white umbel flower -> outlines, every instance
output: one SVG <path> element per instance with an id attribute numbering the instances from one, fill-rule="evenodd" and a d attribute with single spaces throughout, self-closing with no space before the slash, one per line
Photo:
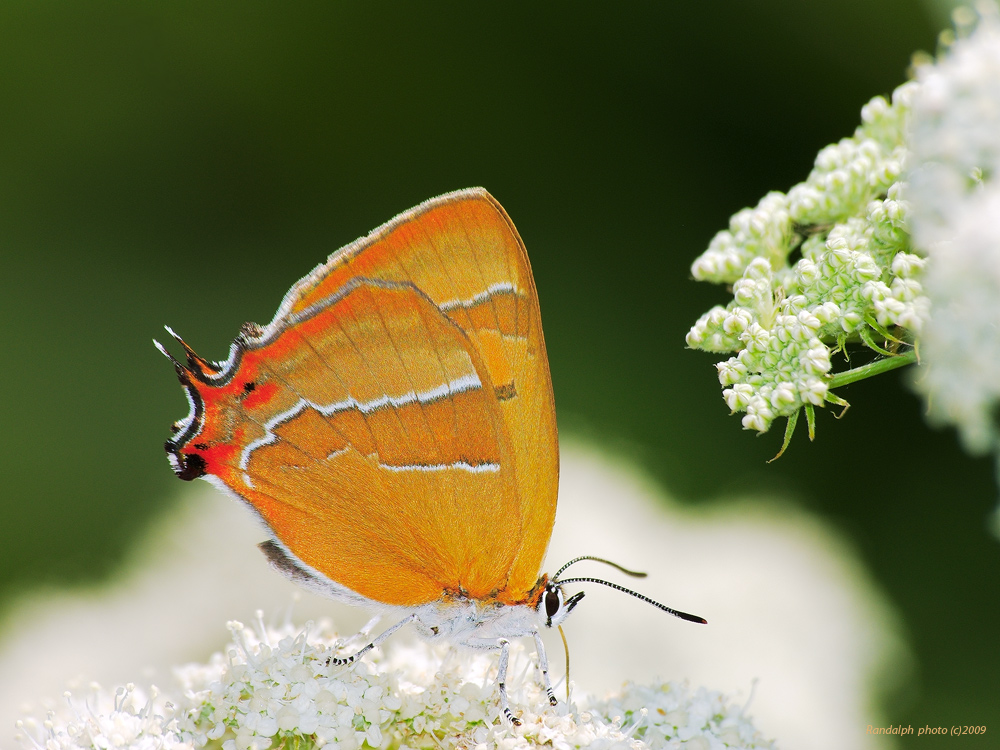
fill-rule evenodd
<path id="1" fill-rule="evenodd" d="M 16 739 L 20 739 L 24 747 L 40 750 L 110 750 L 118 748 L 133 750 L 193 750 L 200 745 L 195 737 L 189 736 L 179 730 L 173 706 L 154 690 L 147 693 L 131 684 L 110 693 L 93 683 L 84 690 L 76 693 L 66 692 L 60 711 L 50 711 L 44 720 L 31 719 L 18 721 Z"/>
<path id="2" fill-rule="evenodd" d="M 980 20 L 968 37 L 958 39 L 935 65 L 927 65 L 918 70 L 919 92 L 914 99 L 910 143 L 914 154 L 908 196 L 913 210 L 912 224 L 914 244 L 930 256 L 922 283 L 934 310 L 921 339 L 922 371 L 915 380 L 916 387 L 927 396 L 931 420 L 957 425 L 966 447 L 975 452 L 1000 451 L 1000 435 L 994 416 L 1000 397 L 1000 12 L 992 2 L 977 5 Z"/>
<path id="3" fill-rule="evenodd" d="M 367 748 L 497 748 L 521 750 L 543 745 L 564 750 L 587 748 L 642 750 L 657 748 L 774 748 L 773 743 L 760 735 L 742 709 L 721 693 L 670 683 L 641 686 L 627 683 L 622 692 L 604 700 L 549 707 L 524 648 L 512 643 L 511 673 L 525 676 L 520 685 L 512 685 L 523 725 L 513 728 L 500 720 L 495 685 L 496 659 L 480 652 L 437 649 L 423 642 L 410 646 L 396 643 L 349 667 L 330 667 L 326 661 L 341 644 L 328 627 L 273 630 L 259 624 L 254 632 L 235 622 L 229 624 L 234 638 L 225 656 L 218 654 L 207 663 L 177 670 L 180 688 L 171 705 L 155 695 L 147 700 L 132 685 L 112 696 L 94 687 L 85 699 L 69 698 L 63 711 L 51 712 L 43 722 L 22 722 L 19 727 L 23 746 L 39 750 L 108 750 L 112 748 L 183 750 L 205 747 L 233 750 L 334 747 L 343 750 Z"/>
<path id="4" fill-rule="evenodd" d="M 813 408 L 829 403 L 847 404 L 830 390 L 835 384 L 831 355 L 852 344 L 862 344 L 883 355 L 895 354 L 885 348 L 919 337 L 931 307 L 922 283 L 923 258 L 912 250 L 906 224 L 909 213 L 903 177 L 910 156 L 905 137 L 911 102 L 920 84 L 908 82 L 895 90 L 890 102 L 878 96 L 862 108 L 861 123 L 853 135 L 821 150 L 807 179 L 786 193 L 769 192 L 754 209 L 744 209 L 732 217 L 728 230 L 719 232 L 691 269 L 695 279 L 732 285 L 734 299 L 725 306 L 717 306 L 701 317 L 686 335 L 688 347 L 735 356 L 717 365 L 724 400 L 733 412 L 746 411 L 742 423 L 745 428 L 765 433 L 777 417 L 789 417 L 786 446 L 799 411 L 805 408 L 812 428 Z M 915 359 L 911 351 L 884 370 Z M 792 264 L 790 258 L 796 250 L 802 255 Z"/>

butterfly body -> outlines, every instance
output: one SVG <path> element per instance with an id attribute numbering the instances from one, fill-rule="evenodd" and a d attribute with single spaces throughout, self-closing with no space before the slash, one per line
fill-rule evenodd
<path id="1" fill-rule="evenodd" d="M 427 604 L 414 609 L 412 622 L 419 635 L 428 640 L 444 639 L 461 646 L 479 649 L 495 649 L 499 639 L 514 639 L 530 635 L 545 625 L 539 618 L 537 610 L 528 604 L 516 605 L 505 605 L 497 602 L 455 597 L 448 600 Z"/>

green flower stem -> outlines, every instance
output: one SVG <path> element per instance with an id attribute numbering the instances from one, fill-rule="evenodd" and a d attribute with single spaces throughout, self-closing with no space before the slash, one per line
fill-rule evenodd
<path id="1" fill-rule="evenodd" d="M 912 350 L 905 353 L 881 359 L 859 367 L 837 374 L 831 378 L 828 384 L 829 388 L 833 389 L 886 372 L 917 362 L 917 353 Z"/>

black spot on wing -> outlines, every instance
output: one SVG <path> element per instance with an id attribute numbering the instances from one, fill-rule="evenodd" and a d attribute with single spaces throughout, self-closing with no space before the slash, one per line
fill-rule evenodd
<path id="1" fill-rule="evenodd" d="M 497 386 L 494 389 L 497 400 L 502 401 L 511 399 L 516 397 L 517 393 L 514 382 L 512 381 L 509 383 Z"/>

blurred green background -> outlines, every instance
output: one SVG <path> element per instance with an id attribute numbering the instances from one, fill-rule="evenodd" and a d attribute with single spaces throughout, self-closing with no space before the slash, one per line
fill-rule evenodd
<path id="1" fill-rule="evenodd" d="M 329 253 L 414 204 L 448 190 L 482 184 L 504 204 L 525 239 L 535 269 L 562 428 L 629 452 L 681 500 L 695 504 L 728 492 L 785 495 L 848 535 L 902 617 L 918 666 L 905 688 L 885 698 L 892 723 L 1000 725 L 999 545 L 986 528 L 997 494 L 991 463 L 963 455 L 952 432 L 930 430 L 899 372 L 843 390 L 853 407 L 839 423 L 823 412 L 815 444 L 799 438 L 781 461 L 765 464 L 780 448 L 781 427 L 758 440 L 726 413 L 710 355 L 684 350 L 684 333 L 703 311 L 726 298 L 724 290 L 690 281 L 688 266 L 735 211 L 805 178 L 819 148 L 853 132 L 863 103 L 903 82 L 912 52 L 932 49 L 947 16 L 915 0 L 722 3 L 239 3 L 31 2 L 8 0 L 0 6 L 0 295 L 5 360 L 0 472 L 0 616 L 14 595 L 35 586 L 93 581 L 114 571 L 134 539 L 166 509 L 177 485 L 160 448 L 171 422 L 188 412 L 173 372 L 149 341 L 169 322 L 204 356 L 221 360 L 242 321 L 268 322 L 287 288 Z M 903 746 L 943 747 L 948 740 L 922 737 Z"/>

